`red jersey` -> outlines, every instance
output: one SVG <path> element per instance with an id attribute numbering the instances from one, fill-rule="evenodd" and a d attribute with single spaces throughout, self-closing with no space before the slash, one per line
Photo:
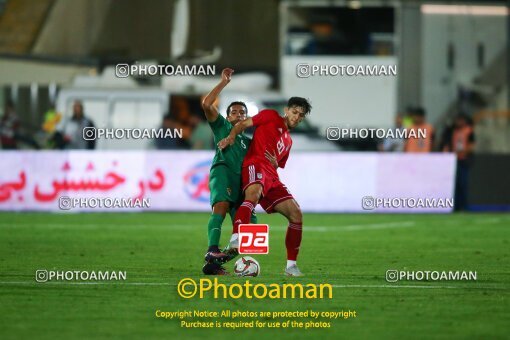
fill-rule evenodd
<path id="1" fill-rule="evenodd" d="M 276 170 L 271 163 L 265 156 L 265 150 L 276 155 L 279 168 L 284 168 L 288 158 L 292 144 L 292 140 L 288 129 L 285 124 L 285 119 L 279 116 L 278 111 L 266 109 L 261 111 L 252 118 L 253 124 L 256 128 L 249 148 L 243 162 L 243 166 L 247 166 L 251 164 L 259 163 L 272 172 L 276 173 Z"/>

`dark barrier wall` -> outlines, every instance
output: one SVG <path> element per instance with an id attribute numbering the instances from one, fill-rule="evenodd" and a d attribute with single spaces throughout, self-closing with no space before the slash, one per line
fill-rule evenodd
<path id="1" fill-rule="evenodd" d="M 471 164 L 469 182 L 469 200 L 470 210 L 493 210 L 510 211 L 510 155 L 482 154 L 477 154 L 473 159 Z"/>
<path id="2" fill-rule="evenodd" d="M 50 55 L 64 57 L 106 57 L 116 60 L 143 60 L 147 59 L 166 60 L 170 58 L 172 24 L 176 1 L 170 0 L 153 0 L 149 1 L 129 0 L 94 1 L 80 0 L 66 1 L 56 1 L 50 15 L 51 21 L 46 22 L 42 30 L 43 34 L 37 37 L 33 53 L 41 55 Z M 190 15 L 189 35 L 186 54 L 187 58 L 195 56 L 201 51 L 211 51 L 216 47 L 221 48 L 221 57 L 211 62 L 219 67 L 232 66 L 239 71 L 254 70 L 276 73 L 279 65 L 279 13 L 277 0 L 256 1 L 244 0 L 216 0 L 212 1 L 200 0 L 192 0 L 189 7 Z"/>

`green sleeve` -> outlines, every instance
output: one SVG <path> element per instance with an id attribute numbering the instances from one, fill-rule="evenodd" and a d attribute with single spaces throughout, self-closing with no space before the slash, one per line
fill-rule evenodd
<path id="1" fill-rule="evenodd" d="M 216 140 L 220 140 L 224 138 L 229 134 L 232 127 L 231 123 L 226 120 L 221 114 L 218 114 L 218 116 L 216 120 L 212 122 L 208 122 L 213 132 L 214 136 Z"/>

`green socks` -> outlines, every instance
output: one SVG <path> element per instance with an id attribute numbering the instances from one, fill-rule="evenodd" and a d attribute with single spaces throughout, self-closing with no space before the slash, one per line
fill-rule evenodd
<path id="1" fill-rule="evenodd" d="M 221 234 L 221 229 L 224 218 L 218 214 L 211 214 L 208 224 L 208 247 L 217 246 L 219 245 Z M 257 223 L 257 217 L 253 212 L 250 219 L 250 223 Z M 230 211 L 232 218 L 235 214 L 235 208 Z"/>
<path id="2" fill-rule="evenodd" d="M 256 217 L 255 211 L 253 211 L 250 217 L 250 223 L 253 224 L 257 224 L 258 222 L 257 215 Z"/>
<path id="3" fill-rule="evenodd" d="M 221 233 L 221 229 L 222 223 L 224 219 L 225 218 L 220 215 L 216 214 L 212 214 L 209 219 L 208 226 L 208 245 L 209 247 L 214 246 L 218 246 L 219 244 Z"/>

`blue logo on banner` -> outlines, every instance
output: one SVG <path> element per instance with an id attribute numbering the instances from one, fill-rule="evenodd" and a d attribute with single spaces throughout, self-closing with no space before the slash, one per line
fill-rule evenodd
<path id="1" fill-rule="evenodd" d="M 192 167 L 184 176 L 184 189 L 187 195 L 192 199 L 201 202 L 209 202 L 210 195 L 209 182 L 209 173 L 212 162 L 212 160 L 206 160 L 208 161 L 201 162 Z"/>

